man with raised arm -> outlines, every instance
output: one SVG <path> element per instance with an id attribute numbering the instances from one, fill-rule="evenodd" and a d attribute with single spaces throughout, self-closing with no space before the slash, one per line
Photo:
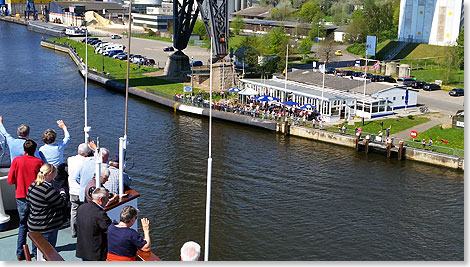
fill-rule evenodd
<path id="1" fill-rule="evenodd" d="M 13 138 L 6 130 L 3 124 L 3 118 L 4 117 L 0 116 L 0 134 L 4 135 L 6 139 L 10 152 L 10 158 L 13 163 L 13 159 L 19 156 L 21 156 L 25 154 L 24 152 L 23 145 L 25 141 L 29 138 L 30 128 L 29 126 L 23 124 L 19 126 L 17 130 L 17 134 L 18 138 Z M 38 151 L 36 150 L 34 156 L 40 159 Z"/>

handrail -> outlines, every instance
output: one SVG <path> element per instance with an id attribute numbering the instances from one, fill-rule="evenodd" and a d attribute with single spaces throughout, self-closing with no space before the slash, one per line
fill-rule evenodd
<path id="1" fill-rule="evenodd" d="M 136 255 L 138 260 L 141 261 L 163 261 L 160 258 L 150 251 L 149 252 L 137 251 L 137 255 Z"/>
<path id="2" fill-rule="evenodd" d="M 132 189 L 130 190 L 125 191 L 126 196 L 125 196 L 117 202 L 113 203 L 108 206 L 104 207 L 104 211 L 108 211 L 117 207 L 133 200 L 139 197 L 140 195 L 139 193 Z"/>
<path id="3" fill-rule="evenodd" d="M 40 250 L 44 257 L 47 261 L 64 261 L 64 259 L 58 253 L 54 247 L 44 238 L 40 232 L 33 232 L 28 232 L 28 236 L 37 248 L 38 249 Z"/>

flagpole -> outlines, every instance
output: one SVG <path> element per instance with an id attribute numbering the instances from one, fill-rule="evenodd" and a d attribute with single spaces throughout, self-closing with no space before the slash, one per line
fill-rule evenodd
<path id="1" fill-rule="evenodd" d="M 211 34 L 210 58 L 210 90 L 209 113 L 209 135 L 208 162 L 207 182 L 206 193 L 206 209 L 205 236 L 204 261 L 208 261 L 209 255 L 209 241 L 210 219 L 210 213 L 211 191 L 211 177 L 212 169 L 211 146 L 212 124 L 212 65 L 212 49 L 213 37 Z"/>
<path id="2" fill-rule="evenodd" d="M 365 104 L 366 88 L 366 82 L 367 78 L 366 78 L 368 59 L 367 50 L 366 48 L 366 52 L 365 56 L 366 58 L 364 70 L 364 90 L 363 94 L 364 98 L 362 108 L 363 106 L 363 116 L 362 116 L 364 119 L 365 108 Z"/>

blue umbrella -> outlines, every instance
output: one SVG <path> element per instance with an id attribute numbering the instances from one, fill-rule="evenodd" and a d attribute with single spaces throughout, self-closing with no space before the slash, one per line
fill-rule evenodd
<path id="1" fill-rule="evenodd" d="M 236 87 L 233 87 L 231 88 L 227 91 L 232 92 L 239 92 L 242 90 Z"/>
<path id="2" fill-rule="evenodd" d="M 255 100 L 260 101 L 278 101 L 281 99 L 267 95 L 262 95 L 264 96 L 260 96 L 256 98 L 255 99 Z"/>
<path id="3" fill-rule="evenodd" d="M 306 109 L 311 108 L 309 109 L 314 109 L 317 107 L 312 105 L 312 104 L 305 104 L 299 108 L 304 109 Z"/>
<path id="4" fill-rule="evenodd" d="M 288 101 L 284 102 L 281 102 L 284 104 L 290 106 L 294 106 L 299 105 L 299 103 L 292 101 Z"/>

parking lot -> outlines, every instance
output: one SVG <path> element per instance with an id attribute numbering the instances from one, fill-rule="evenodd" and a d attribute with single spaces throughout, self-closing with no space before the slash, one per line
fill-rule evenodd
<path id="1" fill-rule="evenodd" d="M 145 57 L 155 59 L 155 67 L 164 67 L 168 58 L 173 52 L 164 52 L 163 48 L 170 46 L 172 46 L 172 43 L 162 41 L 139 38 L 131 38 L 131 54 L 139 54 Z M 209 49 L 202 48 L 198 46 L 189 46 L 183 51 L 190 59 L 194 56 L 194 60 L 200 60 L 206 65 L 210 57 Z M 116 39 L 111 39 L 111 37 L 97 37 L 106 42 L 110 42 L 122 44 L 127 48 L 128 44 L 128 38 Z M 73 37 L 72 39 L 79 41 L 85 37 Z"/>

